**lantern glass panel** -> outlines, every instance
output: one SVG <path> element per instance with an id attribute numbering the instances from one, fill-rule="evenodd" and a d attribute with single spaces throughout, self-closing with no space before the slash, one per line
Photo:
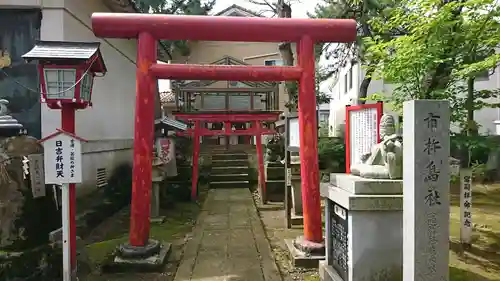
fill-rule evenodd
<path id="1" fill-rule="evenodd" d="M 76 74 L 76 69 L 45 69 L 45 79 L 47 95 L 47 99 L 73 99 L 75 90 L 74 88 L 75 84 Z"/>
<path id="2" fill-rule="evenodd" d="M 83 78 L 80 84 L 81 84 L 80 99 L 86 101 L 90 101 L 90 96 L 92 85 L 93 79 L 92 75 L 87 72 L 88 73 L 85 73 Z"/>

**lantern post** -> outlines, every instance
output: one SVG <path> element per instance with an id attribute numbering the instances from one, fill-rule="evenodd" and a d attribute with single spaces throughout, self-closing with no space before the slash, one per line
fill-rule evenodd
<path id="1" fill-rule="evenodd" d="M 63 281 L 75 280 L 77 267 L 76 254 L 76 196 L 75 183 L 81 183 L 81 147 L 79 142 L 83 140 L 75 135 L 75 112 L 79 109 L 84 109 L 92 105 L 91 101 L 93 81 L 97 73 L 103 74 L 107 71 L 99 48 L 101 43 L 93 42 L 38 41 L 30 51 L 22 56 L 27 61 L 38 61 L 41 95 L 41 102 L 46 104 L 50 109 L 61 110 L 61 129 L 39 141 L 44 143 L 44 147 L 50 146 L 52 142 L 57 146 L 55 154 L 58 160 L 54 159 L 56 169 L 46 167 L 53 164 L 45 160 L 45 167 L 46 178 L 54 178 L 50 183 L 61 185 L 62 191 L 63 212 L 62 216 L 63 234 Z M 68 140 L 71 156 L 65 157 L 63 144 L 64 140 Z M 47 157 L 53 151 L 43 153 Z M 48 175 L 52 171 L 55 175 Z"/>

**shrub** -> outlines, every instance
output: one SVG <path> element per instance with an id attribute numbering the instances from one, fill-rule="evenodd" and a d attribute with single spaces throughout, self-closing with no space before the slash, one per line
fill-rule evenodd
<path id="1" fill-rule="evenodd" d="M 345 144 L 343 139 L 337 138 L 323 137 L 319 138 L 318 145 L 318 153 L 319 165 L 321 170 L 325 170 L 329 172 L 341 173 L 345 172 Z"/>
<path id="2" fill-rule="evenodd" d="M 123 163 L 118 166 L 113 170 L 111 175 L 108 181 L 108 185 L 104 189 L 104 197 L 115 205 L 124 206 L 130 203 L 131 199 L 132 187 L 132 166 L 128 163 Z"/>

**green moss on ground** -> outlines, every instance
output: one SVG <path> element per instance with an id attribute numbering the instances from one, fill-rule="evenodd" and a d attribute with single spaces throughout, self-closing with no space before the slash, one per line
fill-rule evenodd
<path id="1" fill-rule="evenodd" d="M 472 220 L 474 225 L 473 236 L 473 244 L 470 250 L 464 251 L 460 244 L 460 221 L 459 192 L 452 192 L 451 199 L 450 226 L 450 281 L 496 281 L 500 279 L 500 185 L 489 185 L 473 184 L 472 211 Z"/>
<path id="2" fill-rule="evenodd" d="M 122 243 L 127 242 L 129 233 L 129 221 L 130 215 L 129 210 L 123 210 L 107 221 L 103 223 L 102 227 L 106 230 L 101 230 L 100 241 L 91 242 L 86 247 L 88 259 L 95 271 L 85 278 L 79 280 L 90 281 L 121 281 L 138 280 L 139 274 L 109 274 L 101 275 L 99 268 L 110 261 L 117 247 Z M 180 240 L 184 239 L 185 235 L 191 231 L 202 205 L 197 202 L 177 202 L 171 209 L 165 210 L 161 210 L 160 214 L 166 217 L 164 224 L 151 224 L 150 235 L 152 239 L 173 243 Z M 200 191 L 200 203 L 204 200 L 207 190 L 203 187 Z M 163 273 L 151 273 L 160 275 Z M 99 240 L 99 238 L 94 238 L 94 240 Z"/>

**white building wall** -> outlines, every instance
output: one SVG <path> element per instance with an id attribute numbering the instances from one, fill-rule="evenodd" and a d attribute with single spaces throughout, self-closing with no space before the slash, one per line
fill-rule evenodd
<path id="1" fill-rule="evenodd" d="M 355 105 L 359 95 L 359 87 L 364 77 L 364 71 L 359 64 L 352 65 L 349 62 L 345 67 L 341 68 L 334 83 L 331 94 L 332 100 L 330 103 L 329 130 L 330 136 L 336 136 L 336 127 L 345 123 L 346 112 L 345 109 L 347 105 Z M 385 84 L 382 80 L 377 81 L 372 81 L 369 86 L 368 91 L 368 96 L 375 93 L 380 93 L 390 91 L 390 85 Z M 349 71 L 352 71 L 352 86 L 351 88 L 348 83 L 346 89 L 346 75 L 348 75 Z"/>
<path id="2" fill-rule="evenodd" d="M 345 76 L 349 71 L 351 65 L 349 64 L 339 70 L 339 74 L 335 81 L 331 91 L 332 100 L 330 104 L 330 115 L 329 120 L 330 136 L 335 136 L 337 126 L 345 123 L 345 109 L 346 105 L 355 104 L 359 94 L 359 88 L 364 76 L 364 71 L 359 64 L 352 65 L 353 76 L 353 87 L 345 91 Z M 500 109 L 493 109 L 487 108 L 475 112 L 475 119 L 480 125 L 480 129 L 480 134 L 495 133 L 495 126 L 493 122 L 500 119 Z M 476 90 L 487 89 L 496 89 L 500 88 L 500 68 L 488 79 L 480 79 L 475 83 Z M 368 92 L 368 96 L 375 93 L 390 96 L 394 87 L 393 85 L 384 83 L 384 80 L 372 80 L 369 86 Z M 386 113 L 395 114 L 386 107 L 383 108 Z M 500 100 L 492 102 L 500 103 Z"/>
<path id="3" fill-rule="evenodd" d="M 136 40 L 100 39 L 95 37 L 91 29 L 90 15 L 94 12 L 111 12 L 103 5 L 101 0 L 38 0 L 43 6 L 43 15 L 41 31 L 41 40 L 80 41 L 96 41 L 101 42 L 101 50 L 108 72 L 104 77 L 95 77 L 92 97 L 93 107 L 76 112 L 76 134 L 90 141 L 83 146 L 83 174 L 84 181 L 78 189 L 81 195 L 91 191 L 96 187 L 96 173 L 98 168 L 105 168 L 109 176 L 115 166 L 121 163 L 132 162 L 132 145 L 134 124 Z M 60 110 L 52 110 L 42 104 L 41 114 L 42 122 L 42 136 L 47 136 L 61 125 Z"/>

